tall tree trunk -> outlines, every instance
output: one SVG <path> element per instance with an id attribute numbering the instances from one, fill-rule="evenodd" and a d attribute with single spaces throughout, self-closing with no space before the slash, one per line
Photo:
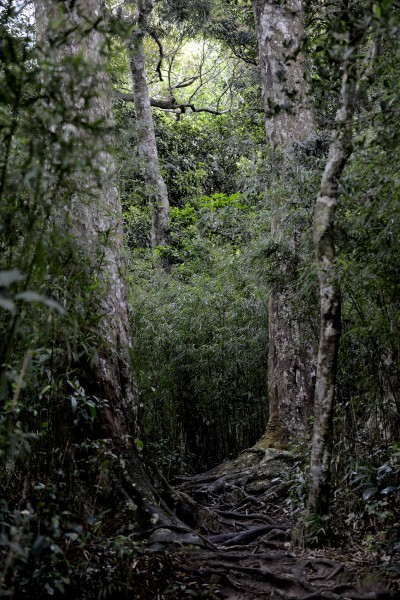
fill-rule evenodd
<path id="1" fill-rule="evenodd" d="M 60 91 L 64 114 L 59 123 L 55 120 L 52 126 L 53 131 L 60 139 L 66 135 L 74 136 L 76 144 L 80 145 L 82 163 L 89 160 L 91 172 L 83 175 L 86 179 L 81 186 L 77 185 L 68 205 L 59 211 L 54 220 L 55 226 L 69 234 L 88 257 L 92 270 L 97 268 L 101 292 L 99 311 L 103 316 L 99 322 L 99 334 L 104 343 L 100 349 L 97 383 L 106 398 L 113 398 L 115 416 L 124 411 L 121 422 L 127 419 L 135 423 L 136 403 L 135 381 L 132 376 L 130 362 L 131 336 L 130 332 L 127 285 L 123 277 L 123 239 L 121 206 L 116 181 L 115 165 L 111 153 L 113 117 L 110 91 L 105 58 L 105 38 L 102 3 L 98 0 L 82 0 L 74 3 L 74 8 L 68 9 L 63 2 L 51 0 L 35 0 L 37 32 L 43 55 L 59 66 L 62 87 Z M 84 56 L 84 75 L 74 76 L 71 66 L 62 61 Z M 74 180 L 83 177 L 78 173 L 71 173 Z M 49 166 L 56 172 L 59 164 Z"/>
<path id="2" fill-rule="evenodd" d="M 335 214 L 339 196 L 339 187 L 342 174 L 353 148 L 353 118 L 359 92 L 357 81 L 357 64 L 352 51 L 358 47 L 365 31 L 349 22 L 348 47 L 350 58 L 344 60 L 342 82 L 335 130 L 329 151 L 327 163 L 322 177 L 314 213 L 313 235 L 319 280 L 320 302 L 320 335 L 317 368 L 311 460 L 311 482 L 307 507 L 308 533 L 312 533 L 314 525 L 318 527 L 318 523 L 313 523 L 313 517 L 326 515 L 329 511 L 334 402 L 337 363 L 341 326 L 341 301 L 337 269 L 337 259 L 334 242 L 335 224 Z M 345 19 L 350 21 L 346 11 Z M 348 7 L 345 2 L 344 7 L 348 12 Z M 375 52 L 373 48 L 372 59 Z"/>
<path id="3" fill-rule="evenodd" d="M 161 172 L 153 121 L 149 91 L 147 82 L 146 65 L 146 58 L 144 46 L 144 40 L 148 18 L 153 8 L 154 0 L 138 0 L 135 29 L 130 36 L 127 43 L 130 63 L 135 109 L 139 133 L 138 153 L 143 162 L 143 167 L 147 189 L 152 209 L 152 227 L 151 240 L 153 249 L 159 246 L 164 247 L 169 245 L 169 201 L 167 188 Z M 161 264 L 168 270 L 169 263 L 165 255 L 161 260 Z"/>
<path id="4" fill-rule="evenodd" d="M 57 71 L 59 87 L 51 102 L 56 115 L 58 103 L 62 106 L 62 119 L 55 118 L 50 127 L 53 135 L 62 141 L 66 135 L 74 137 L 74 143 L 79 151 L 79 163 L 74 166 L 68 175 L 75 186 L 70 196 L 62 198 L 62 206 L 58 207 L 52 224 L 63 235 L 67 233 L 82 262 L 76 268 L 84 269 L 88 264 L 92 275 L 96 274 L 95 291 L 99 316 L 97 346 L 98 361 L 95 366 L 83 365 L 86 371 L 83 375 L 89 388 L 87 392 L 107 401 L 107 407 L 99 412 L 94 424 L 83 431 L 84 438 L 97 440 L 104 449 L 104 458 L 109 464 L 102 486 L 103 502 L 110 503 L 117 514 L 121 507 L 131 506 L 130 521 L 146 527 L 150 520 L 173 520 L 173 516 L 157 495 L 145 471 L 134 442 L 136 434 L 136 387 L 130 359 L 131 337 L 129 318 L 127 285 L 123 277 L 124 261 L 121 206 L 116 181 L 114 160 L 110 152 L 113 122 L 110 87 L 106 67 L 106 47 L 103 3 L 99 0 L 80 0 L 67 4 L 60 0 L 35 0 L 38 44 L 42 51 L 45 66 L 51 65 L 43 75 L 44 91 Z M 64 434 L 67 456 L 74 467 L 79 446 L 73 424 L 66 413 L 65 421 L 58 426 L 67 430 Z M 49 185 L 46 200 L 55 204 L 54 191 L 51 182 L 52 176 L 58 174 L 63 156 L 61 146 L 59 156 L 49 157 Z M 99 494 L 98 473 L 94 475 L 97 495 Z M 91 464 L 100 464 L 98 456 Z M 88 493 L 87 481 L 82 493 Z"/>
<path id="5" fill-rule="evenodd" d="M 311 138 L 315 128 L 313 111 L 310 105 L 306 75 L 306 60 L 301 48 L 304 35 L 303 14 L 301 0 L 252 0 L 259 48 L 261 78 L 267 140 L 273 150 L 280 148 L 289 157 L 295 144 Z M 313 383 L 315 368 L 315 352 L 296 314 L 292 292 L 286 283 L 279 289 L 273 289 L 270 294 L 269 307 L 269 345 L 268 378 L 269 416 L 266 433 L 255 447 L 284 446 L 308 432 L 313 403 Z M 272 237 L 279 243 L 282 238 L 282 226 L 285 216 L 277 207 L 273 207 Z M 289 267 L 282 258 L 281 269 L 285 275 Z M 296 251 L 295 232 L 289 245 Z"/>

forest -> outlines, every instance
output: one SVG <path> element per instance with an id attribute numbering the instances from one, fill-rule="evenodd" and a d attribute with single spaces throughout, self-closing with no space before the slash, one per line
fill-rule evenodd
<path id="1" fill-rule="evenodd" d="M 400 598 L 400 6 L 397 0 L 0 0 L 0 597 L 13 599 L 148 600 L 200 598 L 238 600 L 380 600 Z"/>

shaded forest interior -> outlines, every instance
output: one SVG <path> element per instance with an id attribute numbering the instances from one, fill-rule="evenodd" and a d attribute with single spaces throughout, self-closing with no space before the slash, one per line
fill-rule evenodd
<path id="1" fill-rule="evenodd" d="M 400 598 L 400 245 L 400 6 L 393 0 L 124 0 L 0 0 L 0 597 L 16 600 L 54 598 L 158 600 L 172 598 L 380 600 Z"/>

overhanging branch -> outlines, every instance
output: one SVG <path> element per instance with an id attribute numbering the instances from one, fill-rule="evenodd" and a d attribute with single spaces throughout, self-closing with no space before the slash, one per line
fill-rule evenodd
<path id="1" fill-rule="evenodd" d="M 172 111 L 179 115 L 185 113 L 188 109 L 194 112 L 201 113 L 199 112 L 207 113 L 218 116 L 229 112 L 229 109 L 225 110 L 218 110 L 204 107 L 198 108 L 192 102 L 184 103 L 178 103 L 174 97 L 167 100 L 160 100 L 151 98 L 150 100 L 151 106 L 164 110 Z M 118 92 L 116 94 L 117 99 L 127 102 L 134 102 L 134 94 Z"/>

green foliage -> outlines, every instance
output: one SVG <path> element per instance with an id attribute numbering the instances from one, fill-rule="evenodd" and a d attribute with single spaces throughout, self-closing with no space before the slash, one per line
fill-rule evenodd
<path id="1" fill-rule="evenodd" d="M 186 115 L 177 120 L 158 111 L 154 111 L 154 120 L 158 151 L 162 168 L 162 174 L 168 189 L 169 199 L 172 206 L 182 208 L 196 198 L 218 194 L 234 195 L 242 185 L 243 177 L 241 166 L 247 159 L 250 168 L 259 160 L 264 144 L 264 136 L 263 125 L 261 121 L 254 122 L 254 114 L 246 115 L 244 106 L 242 111 L 217 117 L 204 114 Z M 145 183 L 141 171 L 142 167 L 136 150 L 137 138 L 135 119 L 132 110 L 123 105 L 117 107 L 117 149 L 119 160 L 120 186 L 123 204 L 127 209 L 131 206 L 142 207 L 148 203 Z M 254 146 L 263 144 L 255 159 Z M 264 169 L 268 168 L 264 162 Z"/>
<path id="2" fill-rule="evenodd" d="M 175 206 L 181 206 L 195 197 L 217 193 L 231 194 L 236 192 L 235 174 L 240 156 L 246 151 L 244 144 L 236 134 L 236 119 L 229 114 L 216 117 L 208 115 L 197 115 L 187 116 L 177 121 L 173 121 L 164 116 L 155 114 L 155 119 L 158 147 L 163 170 L 163 174 L 168 188 L 171 204 Z"/>
<path id="3" fill-rule="evenodd" d="M 126 242 L 129 248 L 133 249 L 140 248 L 150 248 L 151 244 L 151 211 L 150 206 L 141 208 L 131 204 L 123 214 L 125 226 L 126 238 Z"/>
<path id="4" fill-rule="evenodd" d="M 398 350 L 398 340 L 400 329 L 400 316 L 398 300 L 398 274 L 400 266 L 400 256 L 397 240 L 400 233 L 399 190 L 398 179 L 392 175 L 398 168 L 400 147 L 397 140 L 381 140 L 379 118 L 374 128 L 363 128 L 358 139 L 358 145 L 344 182 L 344 203 L 340 218 L 340 254 L 341 280 L 344 293 L 344 330 L 340 379 L 340 389 L 341 405 L 350 417 L 348 424 L 352 431 L 351 435 L 371 448 L 374 444 L 385 445 L 395 436 L 399 421 L 400 399 L 398 392 L 400 381 L 400 358 Z M 391 127 L 397 127 L 397 117 L 392 115 Z M 385 66 L 384 78 L 391 75 Z"/>
<path id="5" fill-rule="evenodd" d="M 398 38 L 392 34 L 394 23 L 399 21 L 396 10 L 389 18 L 382 16 L 374 25 L 382 36 L 379 56 L 374 69 L 374 79 L 369 81 L 368 92 L 363 95 L 355 123 L 354 150 L 342 181 L 342 202 L 338 216 L 337 238 L 339 274 L 342 295 L 343 329 L 338 367 L 337 412 L 335 422 L 334 483 L 337 487 L 337 500 L 333 510 L 332 523 L 339 536 L 347 537 L 340 524 L 344 522 L 357 542 L 373 551 L 379 560 L 392 555 L 398 540 L 394 525 L 398 518 L 398 471 L 396 453 L 391 444 L 397 441 L 400 411 L 399 384 L 400 367 L 398 346 L 400 319 L 398 296 L 398 274 L 400 265 L 397 239 L 400 233 L 398 172 L 399 156 L 397 93 L 398 78 L 393 62 L 399 55 Z M 364 60 L 368 50 L 364 48 L 358 59 Z M 368 538 L 362 541 L 363 532 L 368 531 Z"/>
<path id="6" fill-rule="evenodd" d="M 78 83 L 87 76 L 87 64 L 81 55 L 54 62 L 51 47 L 45 57 L 33 44 L 32 15 L 26 12 L 23 4 L 10 2 L 0 7 L 0 444 L 0 597 L 24 598 L 59 597 L 68 591 L 77 597 L 76 569 L 91 562 L 83 552 L 89 539 L 95 544 L 100 526 L 88 521 L 103 523 L 94 501 L 86 504 L 82 498 L 102 489 L 102 482 L 95 479 L 93 465 L 105 461 L 103 445 L 91 442 L 106 402 L 90 392 L 94 388 L 89 374 L 97 359 L 100 286 L 98 272 L 104 258 L 104 249 L 100 248 L 90 260 L 85 244 L 79 245 L 65 228 L 65 214 L 74 201 L 88 202 L 94 192 L 88 176 L 95 177 L 99 167 L 95 145 L 81 138 L 78 144 L 77 128 L 83 128 L 93 142 L 104 133 L 102 122 L 92 123 L 81 104 L 78 117 L 73 109 L 75 99 L 90 107 L 94 91 Z M 66 40 L 54 38 L 55 47 Z"/>
<path id="7" fill-rule="evenodd" d="M 167 475 L 204 468 L 216 463 L 225 457 L 235 455 L 239 449 L 251 445 L 261 433 L 265 422 L 266 310 L 262 291 L 253 284 L 240 260 L 222 251 L 209 247 L 212 257 L 206 272 L 181 279 L 179 266 L 171 277 L 153 275 L 134 283 L 132 290 L 133 326 L 135 345 L 135 364 L 138 377 L 140 400 L 143 405 L 142 427 L 146 434 L 145 447 L 149 448 Z"/>
<path id="8" fill-rule="evenodd" d="M 387 451 L 375 451 L 372 455 L 366 456 L 364 464 L 360 459 L 353 461 L 353 471 L 349 474 L 345 485 L 337 491 L 334 509 L 334 517 L 332 521 L 336 536 L 340 539 L 352 536 L 355 542 L 373 554 L 376 560 L 387 564 L 389 560 L 393 560 L 392 567 L 396 569 L 396 554 L 399 542 L 397 524 L 399 517 L 399 504 L 400 482 L 399 455 L 397 447 L 392 445 Z"/>
<path id="9" fill-rule="evenodd" d="M 133 108 L 116 103 L 116 155 L 124 213 L 134 338 L 133 359 L 138 379 L 142 435 L 131 440 L 144 457 L 151 455 L 167 477 L 207 468 L 251 446 L 263 432 L 267 418 L 266 396 L 268 293 L 273 287 L 288 286 L 296 315 L 310 323 L 310 336 L 317 338 L 316 283 L 311 234 L 312 212 L 335 111 L 344 41 L 340 10 L 311 1 L 307 7 L 309 65 L 320 132 L 287 158 L 266 148 L 257 70 L 250 64 L 218 81 L 218 89 L 234 96 L 236 110 L 218 117 L 201 113 L 176 116 L 154 113 L 159 152 L 171 202 L 171 246 L 155 250 L 168 255 L 172 273 L 155 272 L 150 247 L 151 217 L 142 166 L 136 151 L 137 135 Z M 0 457 L 1 469 L 0 596 L 35 597 L 63 594 L 92 598 L 91 582 L 97 578 L 102 597 L 141 586 L 141 568 L 150 569 L 137 541 L 128 534 L 108 539 L 113 507 L 99 508 L 107 491 L 116 458 L 95 429 L 108 404 L 94 392 L 92 369 L 98 364 L 99 277 L 105 250 L 99 247 L 94 262 L 72 236 L 55 225 L 73 201 L 91 199 L 90 178 L 98 172 L 91 144 L 77 139 L 76 128 L 81 126 L 95 137 L 102 134 L 102 123 L 91 123 L 82 111 L 70 113 L 69 100 L 82 96 L 89 105 L 94 96 L 90 85 L 78 86 L 87 66 L 82 55 L 57 62 L 36 52 L 30 17 L 11 3 L 0 12 Z M 350 534 L 366 547 L 380 556 L 395 557 L 400 545 L 397 531 L 399 498 L 400 318 L 398 275 L 400 271 L 399 88 L 398 9 L 385 2 L 374 7 L 372 25 L 381 35 L 381 54 L 356 118 L 354 153 L 342 181 L 337 238 L 339 274 L 343 300 L 343 332 L 339 368 L 333 482 L 336 498 L 331 519 L 312 523 L 316 543 L 329 531 L 341 539 Z M 160 35 L 197 35 L 205 29 L 249 64 L 256 59 L 250 4 L 178 0 L 158 4 L 151 27 Z M 294 513 L 302 511 L 308 479 L 298 464 L 287 503 Z M 123 54 L 117 46 L 111 75 L 120 81 L 127 81 Z M 173 583 L 168 593 L 191 596 L 192 583 L 184 580 Z M 269 225 L 276 216 L 282 224 L 282 239 L 272 240 Z M 127 521 L 137 519 L 136 506 L 129 506 Z M 171 566 L 161 565 L 158 572 L 162 578 Z M 361 67 L 368 54 L 367 46 L 360 54 Z M 68 85 L 62 80 L 66 70 L 72 74 Z M 138 572 L 132 572 L 132 555 L 138 562 Z M 211 100 L 209 87 L 201 99 Z M 293 231 L 300 233 L 293 249 Z M 219 593 L 210 587 L 205 596 Z M 152 48 L 152 63 L 159 58 Z"/>

